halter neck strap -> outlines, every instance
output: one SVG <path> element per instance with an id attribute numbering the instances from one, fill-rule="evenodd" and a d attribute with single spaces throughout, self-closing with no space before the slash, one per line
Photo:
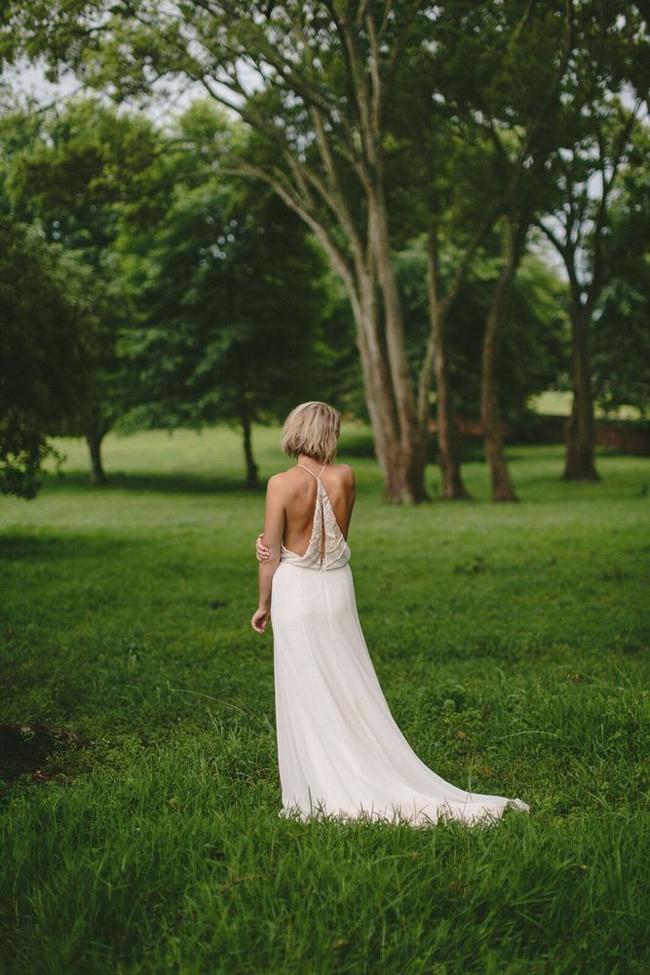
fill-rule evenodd
<path id="1" fill-rule="evenodd" d="M 327 463 L 325 463 L 317 475 L 307 467 L 301 464 L 297 464 L 296 466 L 301 467 L 314 477 L 316 480 L 320 480 L 320 476 L 327 465 Z"/>

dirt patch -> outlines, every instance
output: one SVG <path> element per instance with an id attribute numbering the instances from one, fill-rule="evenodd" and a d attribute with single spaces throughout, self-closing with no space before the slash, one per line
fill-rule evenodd
<path id="1" fill-rule="evenodd" d="M 70 781 L 69 777 L 59 770 L 49 770 L 44 769 L 57 746 L 80 747 L 88 747 L 95 744 L 92 740 L 67 729 L 49 727 L 42 724 L 29 723 L 21 725 L 0 725 L 0 780 L 10 784 L 26 773 L 36 782 L 60 781 L 65 782 Z"/>

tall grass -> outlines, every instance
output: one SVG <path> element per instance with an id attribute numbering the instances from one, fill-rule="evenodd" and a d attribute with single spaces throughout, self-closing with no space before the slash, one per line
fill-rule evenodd
<path id="1" fill-rule="evenodd" d="M 34 502 L 1 501 L 3 723 L 41 722 L 89 736 L 91 747 L 57 747 L 41 784 L 26 776 L 0 788 L 2 971 L 9 973 L 375 973 L 604 973 L 645 973 L 648 969 L 648 730 L 647 581 L 650 462 L 601 454 L 602 484 L 562 484 L 559 447 L 512 448 L 511 460 L 521 505 L 490 505 L 484 466 L 477 460 L 466 467 L 475 502 L 394 509 L 381 505 L 379 477 L 364 429 L 347 428 L 340 452 L 357 473 L 358 499 L 349 540 L 360 616 L 373 661 L 395 718 L 420 757 L 444 777 L 466 789 L 525 798 L 532 814 L 509 813 L 494 827 L 303 824 L 281 819 L 274 730 L 272 637 L 255 635 L 247 623 L 256 605 L 256 567 L 251 546 L 263 513 L 263 492 L 244 489 L 239 439 L 229 430 L 109 438 L 105 459 L 112 481 L 104 490 L 89 487 L 81 445 L 65 442 L 68 464 Z M 255 430 L 255 439 L 264 478 L 283 466 L 276 430 Z M 435 495 L 439 478 L 431 466 L 427 482 Z"/>

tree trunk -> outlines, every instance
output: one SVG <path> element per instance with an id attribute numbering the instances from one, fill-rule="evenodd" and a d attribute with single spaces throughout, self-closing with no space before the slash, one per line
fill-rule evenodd
<path id="1" fill-rule="evenodd" d="M 364 393 L 370 417 L 376 456 L 384 478 L 384 500 L 398 504 L 403 498 L 404 481 L 400 460 L 400 446 L 389 375 L 385 359 L 380 348 L 376 312 L 366 302 L 361 312 L 362 320 L 357 326 L 356 338 L 360 356 L 364 386 Z"/>
<path id="2" fill-rule="evenodd" d="M 434 357 L 437 397 L 436 411 L 439 460 L 442 477 L 442 497 L 449 500 L 466 499 L 472 497 L 465 486 L 461 473 L 459 437 L 451 402 L 451 393 L 448 373 L 447 352 L 443 335 L 444 323 L 440 322 Z"/>
<path id="3" fill-rule="evenodd" d="M 384 479 L 384 500 L 394 503 L 412 503 L 422 499 L 422 491 L 413 489 L 413 480 L 408 466 L 404 462 L 404 451 L 391 376 L 389 359 L 382 339 L 374 248 L 368 247 L 355 249 L 349 266 L 330 248 L 325 246 L 332 271 L 341 279 L 349 298 L 355 324 L 355 338 L 361 363 L 364 392 L 373 432 L 375 451 Z M 414 480 L 423 486 L 424 458 Z M 371 225 L 374 219 L 368 216 L 368 237 L 372 238 Z"/>
<path id="4" fill-rule="evenodd" d="M 518 501 L 508 469 L 504 450 L 497 375 L 498 363 L 507 321 L 508 302 L 521 251 L 522 228 L 516 231 L 513 219 L 507 215 L 504 219 L 504 234 L 503 257 L 499 278 L 496 284 L 484 334 L 482 363 L 481 416 L 486 454 L 490 472 L 493 501 Z"/>
<path id="5" fill-rule="evenodd" d="M 453 410 L 448 365 L 448 350 L 445 326 L 449 304 L 440 302 L 439 295 L 435 232 L 432 226 L 429 231 L 427 266 L 427 287 L 430 327 L 430 334 L 419 384 L 419 404 L 420 422 L 423 428 L 427 429 L 429 416 L 428 398 L 432 370 L 435 376 L 437 396 L 436 410 L 438 455 L 442 479 L 442 498 L 450 500 L 470 498 L 462 478 L 460 458 L 460 444 Z"/>
<path id="6" fill-rule="evenodd" d="M 250 488 L 257 488 L 259 484 L 258 475 L 258 466 L 255 461 L 252 450 L 251 427 L 249 412 L 245 403 L 242 406 L 240 419 L 243 431 L 243 443 L 246 467 L 246 474 L 247 486 Z"/>
<path id="7" fill-rule="evenodd" d="M 566 458 L 563 480 L 585 480 L 596 481 L 600 479 L 595 464 L 595 431 L 592 380 L 591 376 L 590 337 L 591 311 L 577 300 L 573 300 L 571 317 L 572 327 L 572 362 L 573 394 L 572 411 L 566 427 Z"/>
<path id="8" fill-rule="evenodd" d="M 381 288 L 383 299 L 387 353 L 394 404 L 399 433 L 399 445 L 395 459 L 390 494 L 392 500 L 398 503 L 415 504 L 429 499 L 424 478 L 426 459 L 426 440 L 427 432 L 418 421 L 413 385 L 405 349 L 403 319 L 398 287 L 390 250 L 390 242 L 386 206 L 380 184 L 369 189 L 368 200 L 370 219 L 369 223 L 372 247 L 377 264 L 377 275 Z"/>
<path id="9" fill-rule="evenodd" d="M 95 485 L 101 485 L 105 484 L 107 480 L 105 472 L 103 468 L 101 453 L 101 447 L 105 434 L 104 432 L 93 431 L 86 435 L 86 440 L 89 450 L 91 465 L 91 482 Z"/>

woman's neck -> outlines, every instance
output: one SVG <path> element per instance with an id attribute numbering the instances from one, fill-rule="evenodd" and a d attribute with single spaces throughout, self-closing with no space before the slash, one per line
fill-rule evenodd
<path id="1" fill-rule="evenodd" d="M 297 464 L 307 467 L 316 474 L 326 465 L 326 462 L 318 461 L 312 457 L 303 454 L 299 454 L 297 460 Z"/>

